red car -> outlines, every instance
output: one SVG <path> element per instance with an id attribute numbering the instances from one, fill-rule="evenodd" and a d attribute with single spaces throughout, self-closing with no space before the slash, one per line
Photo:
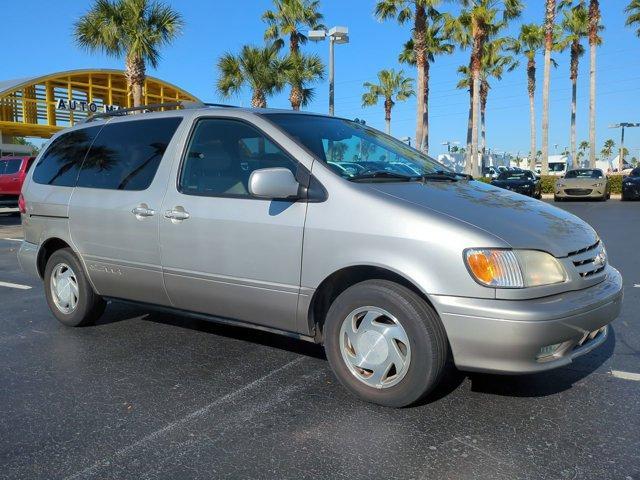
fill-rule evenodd
<path id="1" fill-rule="evenodd" d="M 35 158 L 36 157 L 0 157 L 0 206 L 5 207 L 9 206 L 12 207 L 18 206 L 18 200 L 25 177 Z"/>

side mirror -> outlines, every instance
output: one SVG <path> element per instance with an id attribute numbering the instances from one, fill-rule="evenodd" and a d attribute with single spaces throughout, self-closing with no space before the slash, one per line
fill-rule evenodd
<path id="1" fill-rule="evenodd" d="M 290 170 L 282 167 L 259 169 L 252 172 L 248 181 L 249 192 L 255 197 L 267 199 L 285 199 L 294 200 L 299 198 L 299 184 Z"/>

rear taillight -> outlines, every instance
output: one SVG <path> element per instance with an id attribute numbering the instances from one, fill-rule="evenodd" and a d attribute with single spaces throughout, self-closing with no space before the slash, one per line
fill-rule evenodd
<path id="1" fill-rule="evenodd" d="M 22 193 L 19 195 L 18 206 L 19 210 L 21 214 L 26 214 L 27 212 L 26 206 L 26 202 Z"/>

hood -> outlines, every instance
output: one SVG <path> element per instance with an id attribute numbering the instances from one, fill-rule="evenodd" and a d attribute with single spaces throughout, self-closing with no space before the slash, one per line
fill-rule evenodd
<path id="1" fill-rule="evenodd" d="M 565 211 L 534 199 L 477 181 L 450 182 L 370 183 L 369 187 L 382 193 L 424 208 L 439 214 L 445 215 L 480 228 L 500 238 L 514 248 L 522 248 L 544 250 L 558 257 L 564 257 L 569 253 L 594 244 L 598 237 L 592 227 L 579 218 Z M 484 245 L 468 245 L 471 247 Z"/>
<path id="2" fill-rule="evenodd" d="M 578 177 L 580 178 L 564 178 L 558 179 L 558 182 L 565 186 L 579 187 L 583 188 L 591 186 L 597 183 L 604 183 L 608 179 L 604 178 Z"/>

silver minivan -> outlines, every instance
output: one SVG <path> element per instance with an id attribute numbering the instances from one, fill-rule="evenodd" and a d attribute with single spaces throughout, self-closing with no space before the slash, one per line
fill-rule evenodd
<path id="1" fill-rule="evenodd" d="M 400 407 L 415 403 L 435 388 L 449 359 L 461 370 L 516 374 L 537 372 L 563 366 L 606 341 L 608 324 L 619 315 L 622 299 L 622 277 L 608 262 L 604 244 L 591 227 L 573 215 L 539 201 L 461 176 L 399 141 L 357 121 L 289 111 L 202 107 L 129 115 L 120 111 L 58 133 L 41 153 L 24 186 L 20 204 L 25 237 L 18 254 L 22 268 L 44 280 L 46 298 L 53 315 L 66 326 L 90 325 L 102 314 L 108 300 L 127 300 L 232 324 L 263 329 L 323 344 L 331 367 L 342 384 L 360 398 L 383 405 Z"/>

